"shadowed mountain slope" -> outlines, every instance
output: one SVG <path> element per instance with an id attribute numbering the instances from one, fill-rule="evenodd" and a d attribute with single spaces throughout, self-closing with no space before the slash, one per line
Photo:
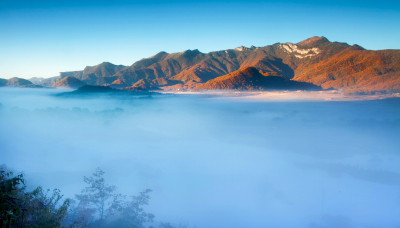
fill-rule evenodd
<path id="1" fill-rule="evenodd" d="M 0 78 L 0 87 L 5 86 L 6 86 L 7 80 L 5 79 Z"/>
<path id="2" fill-rule="evenodd" d="M 119 91 L 107 86 L 97 86 L 86 85 L 79 87 L 76 91 L 76 92 L 85 93 L 97 93 L 110 92 Z"/>
<path id="3" fill-rule="evenodd" d="M 254 67 L 246 67 L 226 75 L 218 77 L 207 82 L 193 89 L 198 91 L 201 90 L 320 90 L 321 88 L 310 83 L 300 82 L 293 81 L 286 78 L 275 73 L 264 73 L 259 71 Z"/>
<path id="4" fill-rule="evenodd" d="M 51 86 L 54 87 L 62 87 L 76 89 L 85 85 L 87 85 L 86 84 L 78 79 L 71 76 L 69 76 L 62 79 L 53 85 Z"/>

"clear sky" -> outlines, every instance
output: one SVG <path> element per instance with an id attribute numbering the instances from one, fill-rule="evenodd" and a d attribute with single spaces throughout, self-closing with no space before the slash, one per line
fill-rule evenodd
<path id="1" fill-rule="evenodd" d="M 346 42 L 350 44 L 358 44 L 370 50 L 389 49 L 400 49 L 400 1 L 351 1 L 313 1 L 256 1 L 252 0 L 238 1 L 215 0 L 211 1 L 95 1 L 20 1 L 16 0 L 12 1 L 0 0 L 0 78 L 19 77 L 23 78 L 56 76 L 63 71 L 82 70 L 86 66 L 96 65 L 105 61 L 116 64 L 131 65 L 136 61 L 153 55 L 161 51 L 172 53 L 192 49 L 198 49 L 203 53 L 245 46 L 264 46 L 279 42 L 297 42 L 313 36 L 325 36 L 331 41 Z"/>

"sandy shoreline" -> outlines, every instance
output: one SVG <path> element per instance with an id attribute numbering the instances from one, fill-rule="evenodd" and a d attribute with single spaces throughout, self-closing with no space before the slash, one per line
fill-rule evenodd
<path id="1" fill-rule="evenodd" d="M 396 97 L 400 97 L 399 93 L 392 94 L 370 95 L 345 95 L 342 91 L 336 90 L 331 90 L 327 91 L 273 91 L 269 92 L 261 91 L 249 92 L 227 91 L 209 91 L 203 92 L 181 91 L 175 91 L 161 92 L 166 94 L 189 95 L 209 95 L 211 99 L 231 99 L 247 101 L 277 101 L 281 102 L 286 101 L 351 101 L 372 100 L 376 100 L 389 98 Z"/>

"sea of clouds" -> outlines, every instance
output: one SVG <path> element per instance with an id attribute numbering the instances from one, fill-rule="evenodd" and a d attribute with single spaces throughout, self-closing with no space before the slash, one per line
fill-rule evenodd
<path id="1" fill-rule="evenodd" d="M 110 97 L 106 96 L 72 97 L 53 96 L 63 91 L 55 89 L 23 89 L 1 88 L 0 95 L 0 163 L 15 171 L 22 171 L 26 174 L 28 186 L 42 185 L 45 189 L 59 188 L 66 197 L 72 197 L 85 187 L 82 176 L 90 176 L 98 166 L 105 172 L 106 182 L 117 186 L 122 194 L 135 195 L 148 188 L 153 190 L 147 211 L 155 214 L 157 222 L 164 221 L 175 223 L 184 222 L 199 228 L 218 228 L 222 227 L 239 228 L 283 227 L 316 228 L 400 227 L 400 99 L 369 101 L 337 102 L 249 102 L 194 95 L 155 95 L 151 98 L 132 96 Z"/>

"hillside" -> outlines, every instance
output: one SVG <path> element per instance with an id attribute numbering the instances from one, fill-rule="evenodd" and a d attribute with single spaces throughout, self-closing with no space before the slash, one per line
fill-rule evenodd
<path id="1" fill-rule="evenodd" d="M 308 82 L 321 86 L 326 89 L 329 88 L 347 88 L 352 91 L 360 93 L 383 92 L 398 92 L 400 89 L 400 50 L 392 50 L 372 51 L 361 49 L 357 47 L 349 47 L 333 57 L 308 67 L 300 68 L 296 70 L 296 76 L 294 80 Z"/>
<path id="2" fill-rule="evenodd" d="M 110 87 L 115 89 L 119 89 L 124 88 L 129 86 L 122 81 L 123 80 L 118 79 L 116 80 L 110 84 Z"/>
<path id="3" fill-rule="evenodd" d="M 289 80 L 282 76 L 277 75 L 276 73 L 272 74 L 268 73 L 264 74 L 265 73 L 259 71 L 254 67 L 246 67 L 226 75 L 218 77 L 207 82 L 194 88 L 195 91 L 206 90 L 318 90 L 322 88 L 314 85 L 310 83 L 300 82 Z"/>
<path id="4" fill-rule="evenodd" d="M 72 76 L 88 84 L 93 85 L 101 85 L 107 83 L 111 83 L 117 79 L 118 78 L 110 78 L 118 72 L 126 68 L 126 66 L 120 65 L 115 65 L 111 63 L 107 62 L 104 62 L 100 64 L 95 66 L 88 66 L 82 71 L 61 72 L 60 75 L 61 78 L 66 78 L 64 77 Z"/>
<path id="5" fill-rule="evenodd" d="M 62 79 L 53 85 L 51 86 L 54 87 L 62 87 L 76 89 L 85 85 L 87 85 L 86 84 L 78 79 L 71 76 L 69 76 Z"/>

